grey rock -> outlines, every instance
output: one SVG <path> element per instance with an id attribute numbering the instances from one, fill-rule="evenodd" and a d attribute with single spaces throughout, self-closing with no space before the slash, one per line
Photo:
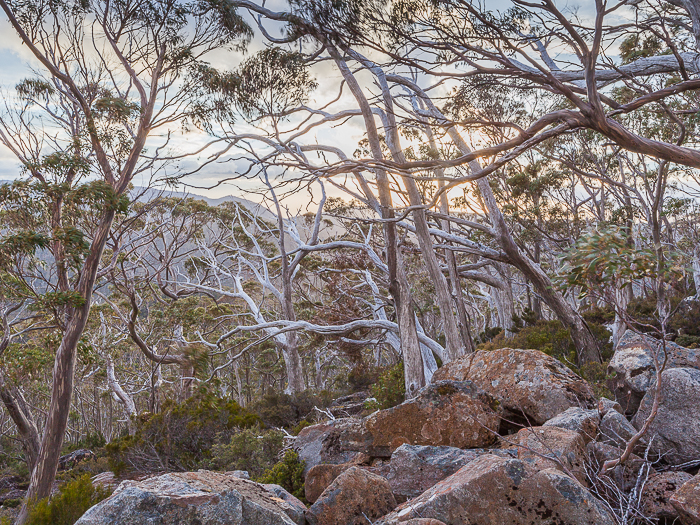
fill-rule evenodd
<path id="1" fill-rule="evenodd" d="M 493 455 L 484 455 L 467 465 L 451 476 L 440 482 L 419 496 L 401 505 L 374 525 L 397 525 L 413 518 L 432 518 L 451 525 L 550 525 L 554 523 L 585 525 L 612 525 L 614 521 L 601 502 L 594 498 L 589 491 L 574 479 L 555 469 L 537 470 L 523 461 L 503 458 Z"/>
<path id="2" fill-rule="evenodd" d="M 305 513 L 307 509 L 303 502 L 290 493 L 285 489 L 279 485 L 275 484 L 263 484 L 262 486 L 276 497 L 288 504 L 290 508 L 286 512 L 288 516 L 290 516 L 295 523 L 300 524 L 305 523 Z"/>
<path id="3" fill-rule="evenodd" d="M 671 497 L 687 482 L 694 477 L 686 472 L 678 471 L 666 471 L 668 472 L 655 473 L 650 476 L 644 486 L 641 498 L 641 509 L 644 516 L 653 519 L 664 519 L 670 521 L 680 518 L 678 510 L 674 508 L 670 501 Z"/>
<path id="4" fill-rule="evenodd" d="M 608 381 L 608 385 L 626 414 L 633 415 L 637 410 L 642 399 L 654 380 L 655 372 L 653 353 L 657 351 L 659 362 L 664 362 L 664 352 L 660 341 L 628 330 L 620 340 L 608 367 L 608 373 L 615 376 Z M 688 349 L 667 340 L 666 347 L 668 354 L 666 369 L 686 367 L 700 369 L 700 349 Z"/>
<path id="5" fill-rule="evenodd" d="M 624 414 L 624 412 L 620 404 L 616 401 L 614 401 L 604 397 L 601 397 L 598 403 L 598 413 L 601 418 L 606 415 L 608 411 L 613 410 L 617 411 Z"/>
<path id="6" fill-rule="evenodd" d="M 592 476 L 592 480 L 599 494 L 607 495 L 613 501 L 619 497 L 619 491 L 627 493 L 634 488 L 641 473 L 645 476 L 651 472 L 650 465 L 637 455 L 632 454 L 624 464 L 617 466 L 603 475 Z M 600 442 L 590 442 L 587 447 L 589 466 L 589 471 L 593 473 L 599 473 L 605 462 L 620 458 L 624 451 L 620 448 Z"/>
<path id="7" fill-rule="evenodd" d="M 590 410 L 577 407 L 572 407 L 544 423 L 545 427 L 551 426 L 574 431 L 580 434 L 586 443 L 596 439 L 599 425 L 599 416 L 597 410 Z"/>
<path id="8" fill-rule="evenodd" d="M 598 440 L 604 443 L 614 446 L 624 448 L 629 440 L 637 433 L 637 429 L 630 423 L 624 415 L 616 411 L 611 410 L 603 417 L 600 423 L 600 434 Z"/>
<path id="9" fill-rule="evenodd" d="M 456 472 L 466 464 L 486 454 L 492 454 L 504 457 L 518 457 L 515 449 L 475 449 L 463 450 L 458 448 L 445 446 L 424 446 L 404 444 L 393 452 L 390 462 L 390 469 L 387 477 L 393 492 L 401 501 L 418 496 L 426 490 Z"/>
<path id="10" fill-rule="evenodd" d="M 250 479 L 250 476 L 248 471 L 242 470 L 236 470 L 232 471 L 226 472 L 227 475 L 231 475 L 231 476 L 243 479 Z"/>
<path id="11" fill-rule="evenodd" d="M 649 427 L 648 434 L 652 449 L 668 463 L 676 465 L 700 459 L 700 370 L 692 368 L 672 368 L 663 372 L 661 378 L 661 395 L 658 413 Z M 635 428 L 640 429 L 651 412 L 657 385 L 653 385 L 643 399 L 638 412 L 632 422 Z"/>
<path id="12" fill-rule="evenodd" d="M 259 484 L 222 473 L 205 471 L 172 473 L 146 479 L 142 481 L 123 481 L 113 495 L 90 509 L 77 521 L 76 525 L 238 525 L 304 525 L 304 517 L 299 518 L 297 510 Z"/>
<path id="13" fill-rule="evenodd" d="M 300 460 L 305 462 L 304 476 L 313 467 L 320 464 L 342 464 L 350 462 L 360 454 L 368 451 L 372 444 L 372 435 L 366 430 L 362 420 L 353 418 L 342 418 L 307 427 L 302 430 L 294 441 L 294 448 L 297 452 Z"/>

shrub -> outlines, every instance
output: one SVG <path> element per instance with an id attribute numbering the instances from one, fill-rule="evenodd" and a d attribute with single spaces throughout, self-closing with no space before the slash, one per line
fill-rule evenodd
<path id="1" fill-rule="evenodd" d="M 305 462 L 299 460 L 298 453 L 292 450 L 288 450 L 285 454 L 283 460 L 279 462 L 257 479 L 258 482 L 268 484 L 275 484 L 279 485 L 306 504 L 304 489 L 304 484 L 303 471 L 305 466 Z"/>
<path id="2" fill-rule="evenodd" d="M 227 441 L 238 429 L 254 427 L 263 423 L 258 416 L 243 408 L 235 402 L 217 397 L 205 390 L 201 390 L 181 404 L 170 401 L 165 403 L 161 413 L 143 415 L 136 419 L 136 433 L 132 436 L 126 436 L 113 441 L 105 447 L 109 458 L 110 467 L 117 475 L 128 470 L 139 472 L 186 471 L 196 469 L 211 458 L 211 449 L 216 441 Z"/>
<path id="3" fill-rule="evenodd" d="M 293 396 L 281 393 L 268 393 L 259 401 L 251 406 L 251 410 L 260 416 L 263 422 L 269 426 L 279 427 L 289 429 L 293 428 L 313 412 L 315 406 L 319 408 L 327 408 L 332 403 L 333 395 L 326 390 L 316 394 L 310 391 L 306 391 Z"/>
<path id="4" fill-rule="evenodd" d="M 91 507 L 109 496 L 110 492 L 101 486 L 95 488 L 87 474 L 74 481 L 64 484 L 53 497 L 40 500 L 30 510 L 26 525 L 72 525 Z"/>
<path id="5" fill-rule="evenodd" d="M 247 470 L 252 478 L 257 478 L 274 466 L 284 445 L 283 432 L 276 430 L 265 430 L 258 426 L 250 429 L 244 429 L 232 435 L 228 443 L 221 443 L 213 445 L 211 453 L 212 457 L 211 462 L 213 468 L 220 470 Z"/>
<path id="6" fill-rule="evenodd" d="M 383 409 L 390 408 L 399 404 L 405 400 L 405 383 L 403 362 L 400 362 L 395 365 L 383 371 L 378 377 L 377 382 L 370 387 L 371 394 L 376 401 L 377 406 L 367 408 L 378 408 Z"/>

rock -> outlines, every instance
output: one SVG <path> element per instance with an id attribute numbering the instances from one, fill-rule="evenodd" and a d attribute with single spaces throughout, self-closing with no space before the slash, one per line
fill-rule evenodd
<path id="1" fill-rule="evenodd" d="M 617 345 L 615 352 L 608 366 L 608 373 L 613 376 L 608 382 L 608 386 L 626 414 L 633 415 L 637 410 L 643 397 L 655 378 L 655 371 L 652 351 L 659 348 L 659 362 L 663 362 L 664 357 L 659 340 L 627 330 Z M 666 369 L 684 367 L 700 369 L 700 349 L 688 349 L 669 341 L 665 344 L 669 355 L 666 365 Z"/>
<path id="2" fill-rule="evenodd" d="M 516 457 L 518 453 L 514 450 L 488 449 L 479 449 L 463 450 L 453 447 L 440 446 L 436 447 L 404 444 L 394 451 L 391 457 L 389 473 L 387 477 L 395 496 L 402 501 L 418 496 L 426 490 L 456 472 L 466 464 L 486 454 L 495 454 L 504 457 Z"/>
<path id="3" fill-rule="evenodd" d="M 599 422 L 598 410 L 589 410 L 576 407 L 572 407 L 544 423 L 545 427 L 551 426 L 574 431 L 580 434 L 585 443 L 595 440 L 598 432 Z"/>
<path id="4" fill-rule="evenodd" d="M 683 525 L 700 525 L 700 475 L 697 475 L 686 482 L 671 496 L 670 501 L 671 505 L 677 510 Z"/>
<path id="5" fill-rule="evenodd" d="M 638 432 L 635 428 L 627 419 L 624 415 L 616 411 L 612 410 L 607 412 L 600 422 L 600 435 L 598 440 L 604 443 L 614 446 L 624 448 L 628 441 Z M 642 450 L 644 448 L 640 440 Z"/>
<path id="6" fill-rule="evenodd" d="M 444 380 L 453 380 L 458 381 L 469 380 L 501 401 L 503 407 L 515 415 L 523 416 L 530 425 L 540 425 L 571 407 L 580 407 L 591 408 L 595 406 L 595 397 L 589 384 L 556 359 L 536 350 L 522 350 L 505 348 L 491 351 L 481 351 L 468 355 L 446 364 L 437 371 L 433 377 L 433 381 Z"/>
<path id="7" fill-rule="evenodd" d="M 517 449 L 518 459 L 528 463 L 538 470 L 553 469 L 558 469 L 575 478 L 584 485 L 587 483 L 585 468 L 586 446 L 583 438 L 578 432 L 553 426 L 547 427 L 538 427 L 524 428 L 518 432 L 515 440 L 519 445 Z"/>
<path id="8" fill-rule="evenodd" d="M 632 454 L 623 465 L 619 465 L 606 473 L 603 480 L 599 475 L 593 477 L 593 482 L 596 486 L 597 490 L 600 494 L 607 494 L 614 498 L 618 497 L 617 490 L 628 492 L 634 488 L 637 482 L 640 472 L 644 468 L 646 473 L 650 470 L 650 465 L 637 455 Z M 613 460 L 622 456 L 623 450 L 617 447 L 603 443 L 597 442 L 590 442 L 587 446 L 588 458 L 590 462 L 590 470 L 595 473 L 599 472 L 606 461 Z"/>
<path id="9" fill-rule="evenodd" d="M 672 520 L 679 517 L 678 511 L 671 505 L 670 500 L 671 496 L 685 483 L 694 477 L 686 472 L 678 471 L 667 471 L 669 472 L 655 473 L 648 478 L 643 490 L 641 498 L 641 510 L 643 515 L 648 518 L 657 519 L 667 519 Z"/>
<path id="10" fill-rule="evenodd" d="M 101 486 L 110 489 L 114 489 L 119 483 L 119 481 L 113 472 L 107 471 L 96 475 L 91 478 L 92 483 L 94 487 Z"/>
<path id="11" fill-rule="evenodd" d="M 91 450 L 87 449 L 78 449 L 66 455 L 60 457 L 59 461 L 59 465 L 58 470 L 64 470 L 71 469 L 79 463 L 95 459 L 95 454 Z"/>
<path id="12" fill-rule="evenodd" d="M 304 476 L 314 465 L 325 464 L 342 464 L 351 461 L 361 453 L 365 453 L 371 448 L 372 436 L 366 429 L 362 420 L 353 418 L 343 418 L 334 420 L 304 428 L 299 434 L 294 442 L 294 448 L 297 452 L 301 461 L 305 461 Z"/>
<path id="13" fill-rule="evenodd" d="M 652 449 L 668 463 L 676 465 L 700 459 L 700 370 L 689 368 L 672 368 L 663 372 L 661 379 L 661 397 L 657 415 L 649 427 L 647 439 L 651 442 Z M 638 412 L 632 422 L 635 428 L 640 429 L 651 411 L 657 386 L 653 386 L 644 397 Z"/>
<path id="14" fill-rule="evenodd" d="M 358 467 L 351 467 L 336 478 L 326 489 L 317 500 L 307 511 L 306 518 L 310 525 L 366 525 L 370 523 L 391 511 L 397 505 L 387 480 Z"/>
<path id="15" fill-rule="evenodd" d="M 418 497 L 403 504 L 374 525 L 396 525 L 417 517 L 435 519 L 451 525 L 542 525 L 546 524 L 609 525 L 615 523 L 601 502 L 597 500 L 578 482 L 555 469 L 536 471 L 531 465 L 516 459 L 508 459 L 493 455 L 485 455 L 468 464 L 456 473 L 435 485 Z"/>
<path id="16" fill-rule="evenodd" d="M 416 519 L 411 519 L 405 522 L 402 522 L 403 525 L 445 525 L 444 522 L 428 518 L 414 518 Z"/>
<path id="17" fill-rule="evenodd" d="M 226 474 L 231 476 L 236 477 L 243 479 L 250 479 L 250 476 L 248 471 L 242 470 L 236 470 L 232 471 L 226 472 Z"/>
<path id="18" fill-rule="evenodd" d="M 370 464 L 371 458 L 364 453 L 360 453 L 349 462 L 340 465 L 330 464 L 323 464 L 312 467 L 307 473 L 304 479 L 305 483 L 305 498 L 310 503 L 314 503 L 325 489 L 343 472 L 353 466 L 358 466 L 364 464 Z"/>
<path id="19" fill-rule="evenodd" d="M 304 517 L 298 518 L 298 511 L 257 483 L 221 473 L 207 471 L 171 473 L 138 481 L 123 481 L 112 496 L 92 507 L 77 521 L 75 525 L 144 525 L 190 525 L 194 523 L 202 525 L 304 525 Z"/>
<path id="20" fill-rule="evenodd" d="M 436 381 L 420 390 L 417 396 L 393 408 L 378 411 L 365 419 L 365 428 L 373 435 L 371 455 L 375 457 L 390 457 L 391 453 L 404 443 L 417 445 L 450 446 L 461 448 L 475 448 L 487 446 L 495 442 L 500 423 L 500 403 L 492 396 L 468 381 Z"/>
<path id="21" fill-rule="evenodd" d="M 365 402 L 369 397 L 369 392 L 358 392 L 335 399 L 328 410 L 336 417 L 349 417 L 361 414 L 365 409 Z"/>
<path id="22" fill-rule="evenodd" d="M 604 397 L 601 397 L 598 403 L 598 410 L 600 418 L 604 417 L 608 411 L 613 410 L 617 411 L 624 414 L 624 412 L 620 404 L 616 401 L 614 401 Z"/>
<path id="23" fill-rule="evenodd" d="M 279 485 L 275 484 L 263 484 L 262 486 L 273 495 L 273 499 L 278 498 L 289 505 L 292 508 L 285 512 L 291 517 L 294 522 L 298 524 L 303 524 L 306 522 L 305 517 L 306 507 L 303 502 L 290 493 L 285 489 Z"/>

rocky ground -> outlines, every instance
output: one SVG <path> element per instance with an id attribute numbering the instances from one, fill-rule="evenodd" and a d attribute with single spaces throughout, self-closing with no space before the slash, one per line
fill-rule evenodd
<path id="1" fill-rule="evenodd" d="M 366 416 L 338 418 L 303 429 L 293 445 L 305 463 L 305 495 L 310 508 L 278 486 L 253 483 L 240 472 L 225 473 L 204 471 L 168 474 L 139 481 L 123 481 L 111 497 L 89 510 L 79 521 L 79 525 L 148 524 L 254 525 L 463 525 L 612 524 L 636 522 L 700 525 L 700 351 L 669 344 L 666 369 L 663 373 L 658 415 L 627 460 L 606 473 L 601 471 L 604 461 L 619 458 L 628 441 L 643 425 L 652 408 L 656 387 L 651 349 L 655 342 L 631 334 L 621 340 L 610 366 L 610 387 L 617 400 L 596 398 L 589 384 L 556 360 L 538 351 L 506 349 L 476 353 L 441 367 L 432 384 L 401 405 Z M 95 482 L 113 483 L 108 473 Z"/>

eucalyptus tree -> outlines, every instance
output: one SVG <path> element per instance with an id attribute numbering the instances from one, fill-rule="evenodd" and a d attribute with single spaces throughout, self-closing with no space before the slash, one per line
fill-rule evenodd
<path id="1" fill-rule="evenodd" d="M 250 30 L 231 6 L 212 2 L 153 1 L 149 2 L 16 2 L 3 0 L 0 4 L 19 42 L 28 48 L 36 65 L 37 76 L 20 84 L 16 90 L 18 102 L 10 105 L 2 122 L 0 139 L 16 156 L 25 174 L 35 181 L 32 187 L 43 194 L 39 201 L 45 208 L 46 221 L 35 228 L 9 232 L 22 240 L 15 253 L 32 253 L 44 249 L 57 291 L 35 291 L 36 300 L 52 301 L 61 332 L 61 341 L 55 356 L 51 401 L 37 461 L 31 477 L 27 502 L 48 496 L 55 476 L 69 414 L 78 344 L 87 323 L 96 282 L 118 258 L 118 252 L 105 259 L 104 250 L 116 215 L 126 212 L 128 188 L 136 177 L 147 177 L 159 170 L 159 158 L 168 141 L 167 131 L 191 116 L 190 89 L 184 79 L 188 72 L 200 64 L 209 51 L 225 46 L 242 46 L 247 40 Z M 75 207 L 85 206 L 90 219 L 80 223 L 71 217 L 71 201 Z M 26 503 L 17 521 L 22 524 L 28 515 Z M 148 140 L 161 130 L 160 144 Z M 23 271 L 14 265 L 15 277 Z"/>

